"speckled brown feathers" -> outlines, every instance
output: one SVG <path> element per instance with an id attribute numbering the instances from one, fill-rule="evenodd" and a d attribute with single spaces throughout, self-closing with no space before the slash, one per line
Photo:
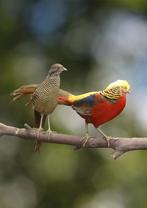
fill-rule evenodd
<path id="1" fill-rule="evenodd" d="M 44 81 L 40 84 L 39 85 L 35 91 L 32 96 L 31 101 L 30 103 L 34 106 L 34 110 L 36 110 L 38 112 L 42 113 L 46 115 L 52 113 L 55 108 L 57 104 L 57 97 L 59 93 L 60 81 L 60 76 L 52 76 L 48 75 Z"/>
<path id="2" fill-rule="evenodd" d="M 58 104 L 57 99 L 59 93 L 60 83 L 60 73 L 67 69 L 62 66 L 64 65 L 59 64 L 55 64 L 51 66 L 49 71 L 48 74 L 43 82 L 38 85 L 36 89 L 32 95 L 30 102 L 27 104 L 33 106 L 35 114 L 34 113 L 35 119 L 36 127 L 40 129 L 42 128 L 42 126 L 43 122 L 40 120 L 45 121 L 45 117 L 52 113 Z M 37 145 L 36 149 L 38 152 L 40 144 L 38 147 L 38 145 L 39 143 L 37 141 Z M 49 126 L 49 130 L 50 132 L 50 128 Z M 38 125 L 39 123 L 39 127 Z"/>

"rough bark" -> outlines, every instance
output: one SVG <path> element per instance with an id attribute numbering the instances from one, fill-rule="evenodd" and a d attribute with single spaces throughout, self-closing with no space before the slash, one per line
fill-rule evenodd
<path id="1" fill-rule="evenodd" d="M 82 147 L 82 143 L 81 136 L 69 135 L 57 133 L 52 132 L 50 135 L 45 131 L 38 131 L 37 129 L 31 128 L 27 125 L 25 125 L 25 128 L 17 128 L 12 126 L 8 126 L 2 123 L 0 123 L 0 136 L 7 135 L 12 136 L 16 136 L 23 139 L 30 140 L 34 140 L 38 139 L 40 141 L 44 143 L 53 143 L 71 145 L 77 148 Z M 104 136 L 100 135 L 96 138 L 90 137 L 84 148 L 110 148 L 114 150 L 113 155 L 112 153 L 113 159 L 116 159 L 125 153 L 130 151 L 137 150 L 146 150 L 147 148 L 147 138 L 131 138 L 109 137 L 109 146 L 104 137 Z"/>

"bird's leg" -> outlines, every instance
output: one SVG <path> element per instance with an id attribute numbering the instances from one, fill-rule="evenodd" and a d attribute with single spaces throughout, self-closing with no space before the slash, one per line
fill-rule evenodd
<path id="1" fill-rule="evenodd" d="M 44 114 L 41 114 L 40 125 L 39 126 L 39 130 L 43 129 L 42 128 L 43 120 Z"/>
<path id="2" fill-rule="evenodd" d="M 49 114 L 47 118 L 48 124 L 48 128 L 47 133 L 48 131 L 49 137 L 48 137 L 49 139 L 52 132 L 50 126 L 50 119 Z"/>
<path id="3" fill-rule="evenodd" d="M 96 128 L 98 132 L 102 135 L 106 142 L 107 142 L 108 148 L 110 147 L 109 138 L 100 128 Z"/>
<path id="4" fill-rule="evenodd" d="M 47 119 L 48 123 L 48 130 L 46 131 L 51 132 L 50 123 L 50 119 L 49 114 Z"/>
<path id="5" fill-rule="evenodd" d="M 50 119 L 48 114 L 47 118 L 48 126 L 47 132 L 50 134 L 52 132 L 50 126 Z"/>
<path id="6" fill-rule="evenodd" d="M 34 149 L 35 149 L 35 152 L 40 152 L 40 149 L 41 143 L 42 142 L 38 141 L 38 139 L 40 135 L 40 131 L 44 130 L 43 129 L 42 127 L 44 114 L 41 114 L 40 124 L 38 130 L 37 137 L 37 141 L 36 141 Z"/>
<path id="7" fill-rule="evenodd" d="M 86 131 L 84 137 L 81 138 L 82 147 L 85 147 L 87 142 L 88 142 L 89 138 L 92 138 L 89 136 L 88 129 L 88 124 L 89 123 L 85 122 L 85 127 Z"/>

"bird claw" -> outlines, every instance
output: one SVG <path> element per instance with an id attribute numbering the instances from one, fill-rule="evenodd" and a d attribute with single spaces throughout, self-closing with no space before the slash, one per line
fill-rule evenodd
<path id="1" fill-rule="evenodd" d="M 88 140 L 92 137 L 88 135 L 90 134 L 86 133 L 84 137 L 83 137 L 81 141 L 83 149 L 84 148 L 85 148 L 88 141 Z"/>
<path id="2" fill-rule="evenodd" d="M 48 133 L 48 140 L 50 140 L 50 135 L 51 137 L 52 131 L 49 129 L 45 132 Z"/>
<path id="3" fill-rule="evenodd" d="M 51 134 L 53 132 L 49 129 L 45 131 L 48 133 Z"/>
<path id="4" fill-rule="evenodd" d="M 88 133 L 87 133 L 81 138 L 80 143 L 80 144 L 73 149 L 77 150 L 81 148 L 85 148 L 88 141 L 91 137 L 91 135 L 90 137 Z"/>

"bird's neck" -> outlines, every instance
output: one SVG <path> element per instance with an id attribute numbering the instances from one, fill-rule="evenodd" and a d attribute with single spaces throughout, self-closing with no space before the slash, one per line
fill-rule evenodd
<path id="1" fill-rule="evenodd" d="M 44 82 L 46 86 L 55 85 L 57 87 L 61 86 L 60 85 L 60 76 L 47 76 Z"/>
<path id="2" fill-rule="evenodd" d="M 115 89 L 111 88 L 113 89 L 105 90 L 101 91 L 101 94 L 105 97 L 109 99 L 116 100 L 123 96 L 124 94 L 122 90 L 121 92 L 121 90 L 117 88 L 118 89 L 113 88 Z"/>
<path id="3" fill-rule="evenodd" d="M 53 76 L 47 75 L 46 78 L 46 80 L 60 80 L 60 76 L 58 75 L 51 75 Z"/>

